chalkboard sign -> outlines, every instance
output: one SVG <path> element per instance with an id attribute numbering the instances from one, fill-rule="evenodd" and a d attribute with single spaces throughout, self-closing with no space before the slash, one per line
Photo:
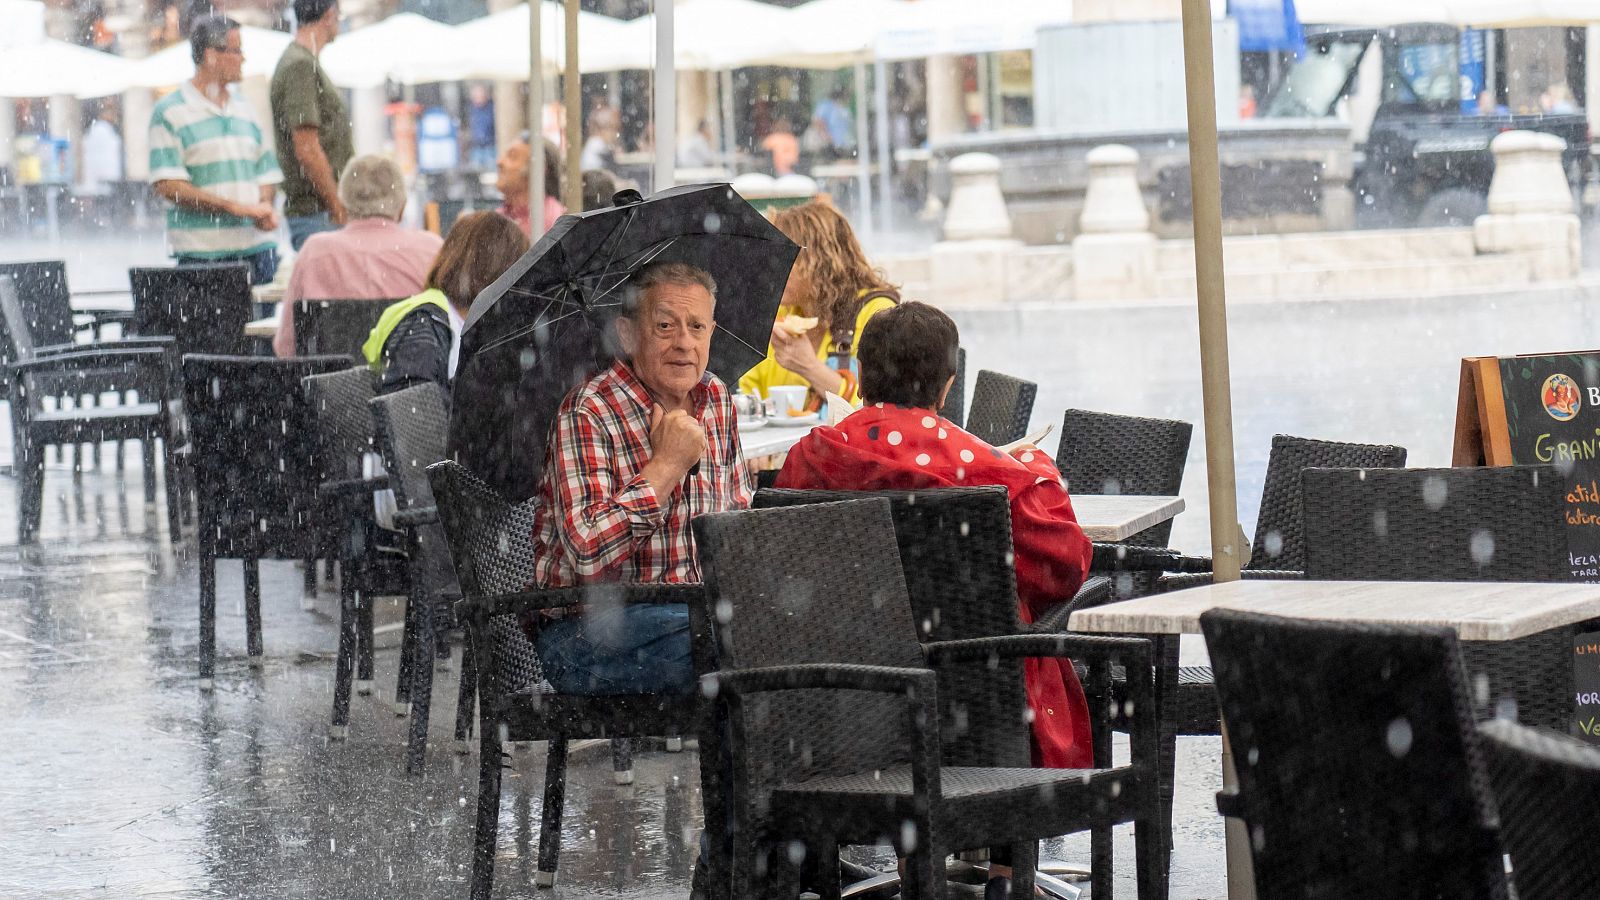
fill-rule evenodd
<path id="1" fill-rule="evenodd" d="M 1463 359 L 1453 461 L 1455 465 L 1550 464 L 1565 479 L 1567 551 L 1571 575 L 1575 581 L 1600 582 L 1600 350 L 1558 354 Z M 1600 745 L 1600 632 L 1574 636 L 1573 661 L 1575 700 L 1572 734 Z"/>

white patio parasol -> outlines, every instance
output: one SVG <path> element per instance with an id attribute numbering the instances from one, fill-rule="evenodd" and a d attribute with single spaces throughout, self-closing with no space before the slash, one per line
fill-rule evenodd
<path id="1" fill-rule="evenodd" d="M 330 77 L 338 86 L 356 89 L 378 87 L 392 79 L 409 84 L 456 80 L 463 76 L 456 73 L 466 66 L 471 55 L 462 38 L 462 30 L 413 13 L 403 12 L 341 35 L 324 50 L 319 59 Z"/>
<path id="2" fill-rule="evenodd" d="M 182 41 L 140 60 L 130 62 L 130 87 L 160 88 L 174 86 L 193 77 L 195 70 L 188 41 Z M 270 78 L 283 51 L 292 40 L 288 33 L 248 26 L 241 26 L 241 45 L 244 53 L 243 74 L 245 79 L 256 77 Z"/>
<path id="3" fill-rule="evenodd" d="M 130 85 L 132 63 L 114 55 L 52 39 L 6 49 L 0 67 L 0 97 L 19 98 L 71 95 L 86 99 L 117 94 Z"/>

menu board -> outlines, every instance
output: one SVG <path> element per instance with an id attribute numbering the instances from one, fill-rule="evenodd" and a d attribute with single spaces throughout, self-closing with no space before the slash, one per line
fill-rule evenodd
<path id="1" fill-rule="evenodd" d="M 1557 354 L 1463 359 L 1453 461 L 1455 465 L 1547 464 L 1556 468 L 1567 488 L 1565 516 L 1570 573 L 1575 581 L 1600 582 L 1600 350 Z M 1580 738 L 1600 745 L 1600 633 L 1576 634 L 1573 644 L 1574 714 L 1570 731 Z"/>

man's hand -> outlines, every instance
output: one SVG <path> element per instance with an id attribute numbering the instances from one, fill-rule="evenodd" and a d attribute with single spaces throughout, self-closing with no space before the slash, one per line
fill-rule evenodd
<path id="1" fill-rule="evenodd" d="M 271 231 L 277 228 L 278 220 L 275 212 L 271 204 L 260 203 L 256 204 L 240 204 L 237 215 L 251 220 L 256 228 L 263 231 Z"/>
<path id="2" fill-rule="evenodd" d="M 681 410 L 667 411 L 657 404 L 651 411 L 650 438 L 653 456 L 642 472 L 660 494 L 669 493 L 706 454 L 708 446 L 705 431 L 692 416 Z"/>

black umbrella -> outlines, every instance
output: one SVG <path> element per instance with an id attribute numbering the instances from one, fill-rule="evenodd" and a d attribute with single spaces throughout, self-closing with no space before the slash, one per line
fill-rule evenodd
<path id="1" fill-rule="evenodd" d="M 707 271 L 717 282 L 716 329 L 708 369 L 730 384 L 763 358 L 788 275 L 799 249 L 726 184 L 677 186 L 640 201 L 636 192 L 619 193 L 617 206 L 561 217 L 527 254 L 475 299 L 464 327 L 453 397 L 450 443 L 452 455 L 510 499 L 533 495 L 542 466 L 548 429 L 555 410 L 566 393 L 613 361 L 615 350 L 610 323 L 620 312 L 626 280 L 647 264 L 660 261 L 685 262 Z"/>

